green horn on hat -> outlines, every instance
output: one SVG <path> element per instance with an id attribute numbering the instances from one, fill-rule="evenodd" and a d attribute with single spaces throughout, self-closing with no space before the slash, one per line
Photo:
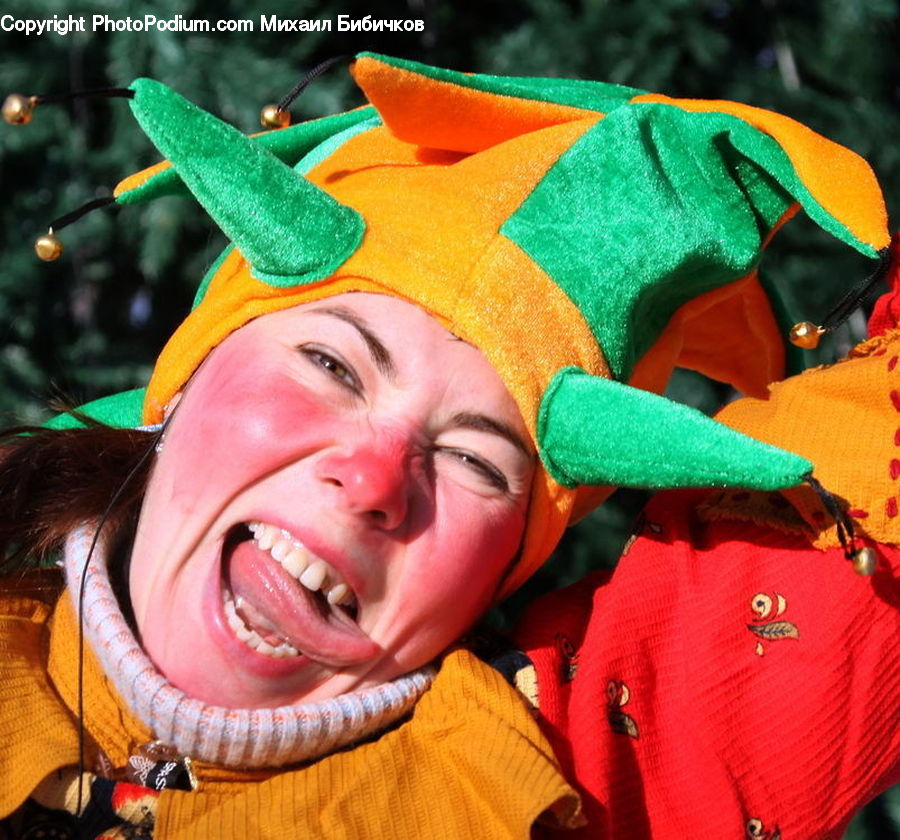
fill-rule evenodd
<path id="1" fill-rule="evenodd" d="M 185 184 L 251 265 L 254 277 L 275 286 L 291 286 L 323 279 L 333 273 L 360 245 L 365 227 L 360 214 L 334 200 L 245 135 L 192 104 L 161 83 L 139 78 L 130 87 L 136 93 L 130 104 L 143 130 L 178 172 Z"/>
<path id="2" fill-rule="evenodd" d="M 798 485 L 812 470 L 812 464 L 804 458 L 753 439 L 703 415 L 699 411 L 651 393 L 608 379 L 592 376 L 572 366 L 557 373 L 543 397 L 538 419 L 538 440 L 541 457 L 549 473 L 563 486 L 606 485 L 660 489 L 691 487 L 736 486 L 762 490 L 776 490 Z"/>
<path id="3" fill-rule="evenodd" d="M 377 119 L 375 109 L 370 105 L 353 110 L 317 119 L 311 119 L 282 129 L 270 130 L 248 136 L 252 141 L 286 164 L 292 167 L 324 142 L 344 132 Z M 147 177 L 124 180 L 116 189 L 116 202 L 121 205 L 146 203 L 163 196 L 191 196 L 190 191 L 182 180 L 179 171 L 170 166 L 161 168 L 152 167 L 153 172 L 145 171 Z"/>
<path id="4" fill-rule="evenodd" d="M 796 201 L 825 230 L 869 257 L 877 256 L 876 248 L 860 239 L 815 200 L 782 147 L 773 138 L 737 117 L 723 113 L 692 113 L 669 105 L 635 104 L 619 108 L 590 129 L 558 160 L 500 231 L 527 252 L 575 302 L 592 329 L 616 379 L 627 382 L 637 362 L 655 342 L 677 309 L 693 298 L 745 276 L 756 267 L 768 237 Z"/>

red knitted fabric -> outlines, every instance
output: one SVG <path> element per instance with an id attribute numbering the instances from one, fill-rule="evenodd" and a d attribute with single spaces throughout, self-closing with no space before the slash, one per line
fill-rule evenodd
<path id="1" fill-rule="evenodd" d="M 777 838 L 837 838 L 857 808 L 900 777 L 897 699 L 900 686 L 900 596 L 897 584 L 900 551 L 879 546 L 880 567 L 872 579 L 857 576 L 839 550 L 817 551 L 804 539 L 743 522 L 700 522 L 695 511 L 703 492 L 660 493 L 646 510 L 639 533 L 610 580 L 601 574 L 540 600 L 525 618 L 517 641 L 536 664 L 541 715 L 567 774 L 581 785 L 590 826 L 577 836 L 596 838 Z"/>
<path id="2" fill-rule="evenodd" d="M 709 508 L 709 491 L 683 491 L 658 494 L 645 510 L 614 574 L 603 572 L 536 602 L 524 618 L 515 641 L 535 662 L 541 718 L 567 774 L 581 786 L 589 825 L 579 835 L 592 838 L 747 838 L 759 840 L 812 840 L 839 837 L 854 813 L 879 792 L 900 780 L 900 548 L 878 544 L 879 567 L 871 579 L 855 575 L 840 549 L 817 550 L 802 529 L 777 528 Z M 896 329 L 900 315 L 900 234 L 893 239 L 889 289 L 876 304 L 869 326 L 871 337 Z M 862 483 L 884 465 L 849 460 Z M 864 426 L 827 447 L 842 452 Z M 884 399 L 885 412 L 897 409 Z"/>

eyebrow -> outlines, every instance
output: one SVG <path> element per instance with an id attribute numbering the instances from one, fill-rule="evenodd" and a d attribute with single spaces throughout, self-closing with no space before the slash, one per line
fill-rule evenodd
<path id="1" fill-rule="evenodd" d="M 375 334 L 366 321 L 350 310 L 340 306 L 331 306 L 329 307 L 318 307 L 309 311 L 321 314 L 330 315 L 343 321 L 355 328 L 362 338 L 373 361 L 379 371 L 390 380 L 396 379 L 396 365 L 390 352 L 381 340 Z"/>
<path id="2" fill-rule="evenodd" d="M 452 421 L 455 426 L 496 434 L 502 437 L 511 443 L 529 459 L 532 459 L 534 454 L 519 434 L 510 426 L 500 421 L 482 414 L 465 412 L 455 414 Z"/>
<path id="3" fill-rule="evenodd" d="M 333 316 L 353 326 L 361 336 L 377 368 L 388 378 L 392 380 L 396 378 L 396 365 L 390 352 L 380 339 L 376 336 L 366 321 L 350 310 L 340 306 L 315 307 L 311 312 Z M 456 426 L 495 434 L 507 440 L 529 459 L 533 457 L 533 452 L 520 435 L 509 425 L 483 414 L 468 412 L 461 412 L 454 415 L 452 422 Z"/>

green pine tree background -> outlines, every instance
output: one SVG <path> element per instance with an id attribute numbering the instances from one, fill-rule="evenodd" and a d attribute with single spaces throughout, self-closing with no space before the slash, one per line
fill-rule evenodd
<path id="1" fill-rule="evenodd" d="M 0 92 L 40 93 L 125 85 L 139 75 L 153 76 L 247 132 L 257 130 L 259 107 L 284 95 L 312 67 L 331 56 L 374 50 L 462 70 L 515 75 L 553 75 L 605 80 L 683 97 L 727 98 L 777 110 L 800 120 L 868 158 L 883 184 L 892 220 L 900 218 L 900 79 L 896 69 L 900 0 L 528 0 L 519 3 L 491 0 L 470 6 L 439 0 L 356 2 L 165 0 L 153 3 L 134 0 L 4 0 L 0 12 L 22 19 L 104 14 L 119 20 L 151 13 L 161 18 L 248 19 L 256 23 L 253 33 L 128 32 L 30 36 L 0 32 Z M 119 179 L 155 161 L 154 151 L 121 100 L 83 100 L 71 105 L 43 107 L 25 129 L 0 125 L 0 226 L 4 266 L 0 272 L 0 419 L 4 424 L 46 420 L 48 399 L 59 395 L 77 402 L 146 383 L 154 356 L 188 309 L 199 278 L 224 245 L 223 237 L 192 201 L 166 198 L 151 206 L 95 211 L 63 232 L 67 252 L 57 263 L 41 264 L 34 258 L 30 243 L 54 219 L 109 191 Z M 819 320 L 850 285 L 872 270 L 869 263 L 798 218 L 778 236 L 762 265 L 799 319 Z M 622 493 L 570 532 L 556 558 L 493 619 L 504 625 L 536 593 L 572 582 L 594 568 L 614 564 L 643 494 Z M 346 73 L 337 68 L 316 81 L 292 108 L 295 121 L 362 104 Z M 895 790 L 869 806 L 847 831 L 849 840 L 900 837 L 900 798 Z M 675 376 L 672 396 L 711 412 L 730 396 L 722 387 L 687 372 Z M 336 32 L 337 15 L 424 20 L 424 32 Z M 804 354 L 807 366 L 837 358 L 864 335 L 865 315 L 861 310 L 817 352 Z M 332 19 L 333 32 L 260 32 L 260 15 L 292 19 Z"/>

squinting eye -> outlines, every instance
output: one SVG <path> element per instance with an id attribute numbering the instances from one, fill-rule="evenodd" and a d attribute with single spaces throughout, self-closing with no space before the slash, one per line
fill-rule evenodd
<path id="1" fill-rule="evenodd" d="M 504 474 L 492 464 L 480 458 L 469 451 L 443 447 L 440 451 L 455 458 L 485 480 L 492 486 L 504 492 L 509 491 L 509 484 Z"/>
<path id="2" fill-rule="evenodd" d="M 301 349 L 305 356 L 317 365 L 325 370 L 335 379 L 355 391 L 360 391 L 358 379 L 350 368 L 328 353 L 316 347 L 308 346 Z"/>

